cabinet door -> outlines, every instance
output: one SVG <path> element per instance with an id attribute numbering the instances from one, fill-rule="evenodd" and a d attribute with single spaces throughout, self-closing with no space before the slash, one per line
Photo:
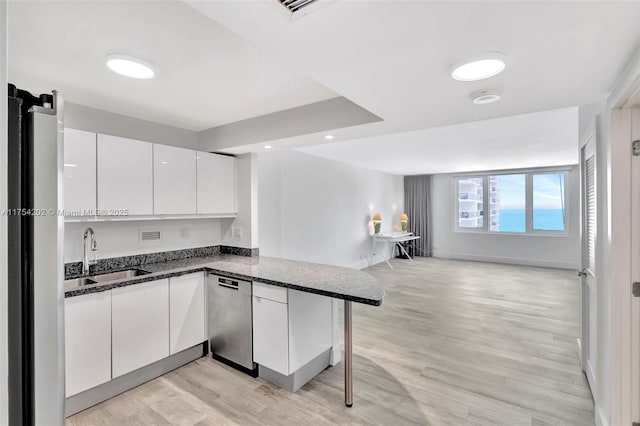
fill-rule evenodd
<path id="1" fill-rule="evenodd" d="M 202 343 L 206 340 L 205 333 L 205 312 L 204 273 L 199 273 L 191 274 L 170 278 L 170 353 L 173 354 Z"/>
<path id="2" fill-rule="evenodd" d="M 142 367 L 169 356 L 169 279 L 155 281 L 128 286 L 112 290 L 112 308 L 113 374 L 114 378 Z"/>
<path id="3" fill-rule="evenodd" d="M 154 214 L 196 214 L 196 151 L 163 145 L 154 144 Z"/>
<path id="4" fill-rule="evenodd" d="M 98 134 L 98 209 L 103 210 L 113 209 L 128 210 L 129 215 L 153 215 L 153 171 L 152 144 L 140 141 L 112 136 Z"/>
<path id="5" fill-rule="evenodd" d="M 96 133 L 72 129 L 65 129 L 64 136 L 64 210 L 73 211 L 75 215 L 91 215 L 96 208 Z"/>
<path id="6" fill-rule="evenodd" d="M 236 195 L 235 158 L 233 157 L 203 152 L 198 152 L 197 159 L 197 210 L 198 214 L 216 214 L 220 213 L 231 214 L 236 212 Z"/>
<path id="7" fill-rule="evenodd" d="M 65 298 L 65 377 L 66 397 L 71 396 L 111 380 L 111 290 L 74 297 Z"/>
<path id="8" fill-rule="evenodd" d="M 288 325 L 287 304 L 277 302 L 259 297 L 253 296 L 253 331 L 254 361 L 261 365 L 284 375 L 289 375 L 288 337 Z"/>

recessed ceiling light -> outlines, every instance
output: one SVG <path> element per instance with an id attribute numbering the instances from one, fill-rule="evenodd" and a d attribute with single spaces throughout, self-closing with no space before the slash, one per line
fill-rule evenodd
<path id="1" fill-rule="evenodd" d="M 470 96 L 474 104 L 487 104 L 495 102 L 501 99 L 501 96 L 497 90 L 483 89 L 472 93 Z"/>
<path id="2" fill-rule="evenodd" d="M 486 58 L 465 63 L 455 68 L 452 73 L 452 78 L 459 81 L 475 81 L 489 78 L 499 74 L 505 69 L 505 62 L 500 58 L 495 57 L 493 58 Z"/>
<path id="3" fill-rule="evenodd" d="M 125 55 L 108 55 L 106 58 L 106 64 L 108 68 L 114 72 L 127 77 L 138 79 L 149 79 L 154 77 L 155 73 L 151 65 L 137 58 Z"/>
<path id="4" fill-rule="evenodd" d="M 329 140 L 331 140 L 335 138 L 335 136 L 330 134 L 328 134 L 324 136 L 324 139 Z"/>
<path id="5" fill-rule="evenodd" d="M 75 164 L 66 163 L 65 162 L 64 167 L 77 167 L 77 165 Z"/>
<path id="6" fill-rule="evenodd" d="M 264 148 L 266 149 L 270 149 L 273 147 L 270 145 L 265 145 Z"/>

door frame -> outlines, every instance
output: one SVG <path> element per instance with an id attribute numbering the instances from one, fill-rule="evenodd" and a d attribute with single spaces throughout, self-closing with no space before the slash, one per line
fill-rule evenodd
<path id="1" fill-rule="evenodd" d="M 603 413 L 596 412 L 597 423 L 615 425 L 628 425 L 640 420 L 640 300 L 632 296 L 632 282 L 640 280 L 640 230 L 640 223 L 632 218 L 640 216 L 640 157 L 633 157 L 631 149 L 633 120 L 640 120 L 640 114 L 637 109 L 630 108 L 629 100 L 640 90 L 640 52 L 638 52 L 616 86 L 608 100 L 605 113 L 610 121 L 611 130 L 607 153 L 609 157 L 602 170 L 607 170 L 607 206 L 608 246 L 604 248 L 604 265 L 610 290 L 609 297 L 610 329 L 611 343 L 610 364 L 603 367 L 611 372 L 610 391 L 611 414 L 609 419 L 603 418 Z"/>

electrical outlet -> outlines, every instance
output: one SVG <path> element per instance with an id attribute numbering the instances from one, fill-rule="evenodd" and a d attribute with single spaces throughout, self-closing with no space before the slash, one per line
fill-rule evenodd
<path id="1" fill-rule="evenodd" d="M 238 239 L 242 238 L 242 227 L 238 226 L 233 226 L 232 229 L 232 237 L 238 238 Z"/>
<path id="2" fill-rule="evenodd" d="M 181 227 L 179 231 L 180 233 L 180 239 L 186 239 L 190 237 L 190 228 L 186 227 Z"/>

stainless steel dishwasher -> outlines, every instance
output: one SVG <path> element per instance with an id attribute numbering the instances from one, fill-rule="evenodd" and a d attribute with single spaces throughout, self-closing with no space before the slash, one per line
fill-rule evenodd
<path id="1" fill-rule="evenodd" d="M 213 358 L 217 359 L 254 376 L 258 375 L 256 365 L 253 361 L 252 328 L 252 283 L 224 277 L 213 274 L 208 274 L 207 284 L 208 288 L 208 330 L 210 347 Z"/>

